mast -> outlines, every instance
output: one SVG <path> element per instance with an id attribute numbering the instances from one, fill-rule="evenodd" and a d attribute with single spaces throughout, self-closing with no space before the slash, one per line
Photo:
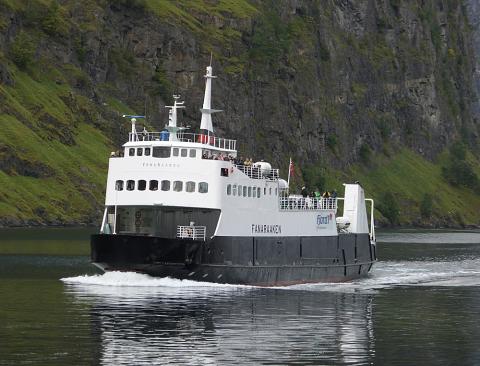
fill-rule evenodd
<path id="1" fill-rule="evenodd" d="M 212 119 L 211 114 L 214 113 L 219 112 L 222 110 L 211 109 L 211 97 L 212 79 L 217 77 L 213 76 L 211 63 L 210 61 L 210 65 L 206 67 L 206 76 L 205 74 L 206 83 L 204 97 L 203 108 L 199 110 L 202 112 L 201 124 L 200 129 L 202 130 L 206 130 L 208 134 L 213 134 L 213 130 Z"/>
<path id="2" fill-rule="evenodd" d="M 165 107 L 170 109 L 169 114 L 169 123 L 164 127 L 169 131 L 170 135 L 169 141 L 178 141 L 177 132 L 185 129 L 185 127 L 178 127 L 177 124 L 177 109 L 181 109 L 185 108 L 184 104 L 185 102 L 184 101 L 180 102 L 178 101 L 180 97 L 180 95 L 173 95 L 174 101 L 174 105 L 172 106 L 167 106 Z"/>

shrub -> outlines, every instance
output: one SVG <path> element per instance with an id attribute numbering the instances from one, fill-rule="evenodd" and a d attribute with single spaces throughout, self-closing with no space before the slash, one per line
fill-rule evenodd
<path id="1" fill-rule="evenodd" d="M 432 216 L 433 208 L 433 198 L 431 194 L 427 193 L 425 194 L 424 194 L 422 199 L 420 203 L 420 213 L 422 218 L 429 218 Z"/>
<path id="2" fill-rule="evenodd" d="M 321 191 L 323 191 L 325 184 L 325 176 L 322 167 L 313 165 L 306 165 L 302 170 L 302 176 L 306 186 L 310 190 L 318 189 Z"/>
<path id="3" fill-rule="evenodd" d="M 360 161 L 365 164 L 368 164 L 370 160 L 371 156 L 371 150 L 368 144 L 364 143 L 363 143 L 360 148 L 359 153 Z"/>
<path id="4" fill-rule="evenodd" d="M 446 165 L 442 167 L 442 175 L 452 186 L 461 186 L 472 189 L 476 189 L 480 188 L 480 181 L 470 164 L 466 160 L 466 147 L 463 143 L 457 142 L 450 147 L 449 156 L 449 160 Z"/>
<path id="5" fill-rule="evenodd" d="M 388 219 L 391 225 L 395 225 L 398 224 L 399 215 L 400 211 L 399 210 L 399 206 L 395 195 L 391 192 L 386 192 L 381 196 L 380 201 L 378 205 L 378 209 L 384 217 Z"/>
<path id="6" fill-rule="evenodd" d="M 22 30 L 17 36 L 12 44 L 10 48 L 10 52 L 13 62 L 21 69 L 26 69 L 33 59 L 35 52 L 35 47 L 33 42 L 27 33 Z"/>

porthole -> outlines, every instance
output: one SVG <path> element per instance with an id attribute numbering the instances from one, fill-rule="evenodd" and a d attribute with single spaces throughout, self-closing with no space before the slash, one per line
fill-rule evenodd
<path id="1" fill-rule="evenodd" d="M 180 192 L 183 190 L 183 182 L 181 181 L 174 181 L 173 184 L 173 191 Z"/>
<path id="2" fill-rule="evenodd" d="M 170 181 L 166 180 L 162 180 L 161 183 L 161 190 L 164 191 L 169 191 L 170 189 Z"/>
<path id="3" fill-rule="evenodd" d="M 123 180 L 117 180 L 115 186 L 115 190 L 120 191 L 122 191 L 124 186 L 124 184 Z"/>
<path id="4" fill-rule="evenodd" d="M 149 185 L 149 189 L 152 191 L 157 191 L 158 189 L 158 180 L 150 180 Z"/>
<path id="5" fill-rule="evenodd" d="M 131 191 L 133 191 L 135 188 L 135 181 L 133 180 L 127 180 L 126 190 Z"/>
<path id="6" fill-rule="evenodd" d="M 144 180 L 139 180 L 138 183 L 138 190 L 143 191 L 146 189 L 146 181 Z"/>
<path id="7" fill-rule="evenodd" d="M 196 186 L 195 182 L 189 181 L 187 182 L 186 183 L 186 192 L 195 192 L 195 186 Z"/>
<path id="8" fill-rule="evenodd" d="M 208 191 L 208 183 L 206 182 L 200 182 L 198 185 L 198 192 L 201 193 L 207 193 Z"/>

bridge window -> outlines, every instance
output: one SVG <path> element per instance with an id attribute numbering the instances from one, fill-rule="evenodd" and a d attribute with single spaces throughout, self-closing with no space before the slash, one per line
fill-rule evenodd
<path id="1" fill-rule="evenodd" d="M 173 156 L 178 157 L 179 155 L 179 148 L 173 148 Z"/>
<path id="2" fill-rule="evenodd" d="M 257 189 L 257 198 L 260 198 L 261 192 L 261 190 L 259 186 Z"/>
<path id="3" fill-rule="evenodd" d="M 227 195 L 231 195 L 232 191 L 232 187 L 231 184 L 228 184 L 227 187 Z"/>
<path id="4" fill-rule="evenodd" d="M 115 185 L 115 189 L 118 191 L 122 191 L 124 186 L 124 184 L 123 180 L 117 180 Z"/>
<path id="5" fill-rule="evenodd" d="M 143 149 L 141 148 L 137 148 L 137 156 L 142 156 L 143 154 Z"/>
<path id="6" fill-rule="evenodd" d="M 272 195 L 272 189 L 270 186 L 269 190 L 269 194 Z"/>
<path id="7" fill-rule="evenodd" d="M 264 189 L 264 193 L 262 194 L 266 195 L 266 193 L 267 189 L 265 187 Z"/>
<path id="8" fill-rule="evenodd" d="M 170 189 L 170 181 L 166 180 L 162 180 L 161 183 L 161 190 L 164 191 L 169 191 Z"/>
<path id="9" fill-rule="evenodd" d="M 251 197 L 252 195 L 252 187 L 248 187 L 248 197 Z"/>
<path id="10" fill-rule="evenodd" d="M 228 168 L 221 168 L 221 170 L 220 175 L 224 177 L 228 177 L 229 173 L 229 172 Z"/>
<path id="11" fill-rule="evenodd" d="M 238 196 L 241 197 L 242 195 L 242 185 L 239 185 L 238 188 Z"/>
<path id="12" fill-rule="evenodd" d="M 206 182 L 200 182 L 198 186 L 198 192 L 201 193 L 207 193 L 208 191 L 208 183 Z"/>
<path id="13" fill-rule="evenodd" d="M 189 155 L 191 158 L 195 158 L 196 156 L 196 149 L 190 149 L 189 154 Z"/>
<path id="14" fill-rule="evenodd" d="M 252 193 L 252 197 L 255 198 L 256 198 L 256 193 L 257 191 L 256 187 L 253 187 Z"/>
<path id="15" fill-rule="evenodd" d="M 232 191 L 233 196 L 236 196 L 237 192 L 237 187 L 234 183 Z"/>
<path id="16" fill-rule="evenodd" d="M 129 191 L 133 191 L 135 188 L 135 181 L 133 180 L 127 180 L 126 190 L 127 189 Z"/>
<path id="17" fill-rule="evenodd" d="M 187 157 L 187 149 L 181 149 L 181 157 Z"/>
<path id="18" fill-rule="evenodd" d="M 186 192 L 195 192 L 195 184 L 196 186 L 195 182 L 189 181 L 187 182 L 186 183 Z"/>
<path id="19" fill-rule="evenodd" d="M 279 195 L 278 194 L 278 190 L 279 189 L 275 188 L 275 196 Z"/>
<path id="20" fill-rule="evenodd" d="M 243 196 L 246 197 L 247 197 L 247 187 L 245 186 L 243 186 Z"/>
<path id="21" fill-rule="evenodd" d="M 157 191 L 158 189 L 158 180 L 150 180 L 149 185 L 149 189 L 152 191 Z"/>
<path id="22" fill-rule="evenodd" d="M 146 189 L 146 181 L 144 180 L 139 180 L 138 183 L 138 190 L 143 191 Z"/>
<path id="23" fill-rule="evenodd" d="M 173 184 L 173 190 L 177 192 L 181 192 L 183 189 L 183 182 L 181 181 L 174 181 Z"/>
<path id="24" fill-rule="evenodd" d="M 170 156 L 171 148 L 169 147 L 153 147 L 152 156 L 156 158 L 169 158 Z"/>
<path id="25" fill-rule="evenodd" d="M 145 148 L 144 153 L 145 156 L 150 156 L 151 150 L 150 148 Z"/>
<path id="26" fill-rule="evenodd" d="M 134 148 L 130 148 L 129 150 L 128 148 L 128 155 L 130 156 L 134 156 L 135 154 L 135 150 Z"/>

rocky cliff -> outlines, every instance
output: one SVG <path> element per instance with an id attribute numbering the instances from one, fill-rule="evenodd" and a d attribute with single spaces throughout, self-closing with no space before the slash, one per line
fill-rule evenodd
<path id="1" fill-rule="evenodd" d="M 128 127 L 119 115 L 126 112 L 146 113 L 150 126 L 157 129 L 164 126 L 172 92 L 181 93 L 188 105 L 181 119 L 185 124 L 198 127 L 204 82 L 203 73 L 212 53 L 216 78 L 213 91 L 213 106 L 224 111 L 213 120 L 218 134 L 239 139 L 241 154 L 267 160 L 285 169 L 290 155 L 298 166 L 296 182 L 332 188 L 345 180 L 361 178 L 369 194 L 385 202 L 378 216 L 398 224 L 479 224 L 480 196 L 474 192 L 478 185 L 478 145 L 480 129 L 476 115 L 475 60 L 475 18 L 467 19 L 468 5 L 459 0 L 403 2 L 397 0 L 315 1 L 300 0 L 264 1 L 233 0 L 175 1 L 148 0 L 24 1 L 0 0 L 0 170 L 0 215 L 4 224 L 39 224 L 86 223 L 97 219 L 101 211 L 108 154 L 122 143 Z M 452 156 L 461 163 L 451 165 Z"/>

